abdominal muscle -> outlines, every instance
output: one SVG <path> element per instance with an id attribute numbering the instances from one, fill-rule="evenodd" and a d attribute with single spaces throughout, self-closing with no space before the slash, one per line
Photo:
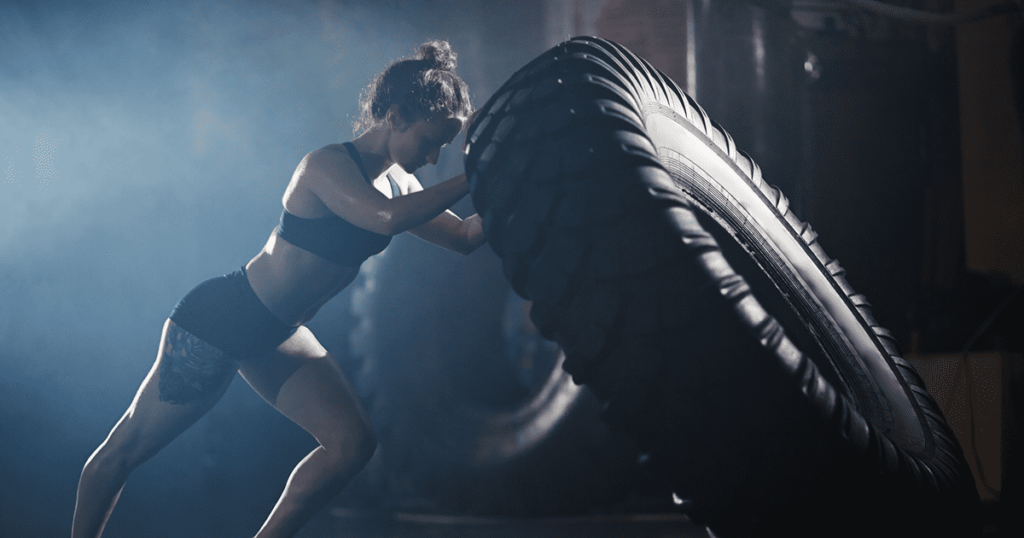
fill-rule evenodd
<path id="1" fill-rule="evenodd" d="M 352 282 L 359 272 L 359 268 L 341 266 L 295 246 L 280 238 L 274 231 L 261 252 L 245 265 L 250 284 L 257 296 L 271 312 L 287 325 L 298 326 L 309 321 L 325 303 L 336 295 Z"/>

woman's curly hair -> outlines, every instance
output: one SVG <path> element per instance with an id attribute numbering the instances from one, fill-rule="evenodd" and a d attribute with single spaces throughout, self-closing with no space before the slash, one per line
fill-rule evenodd
<path id="1" fill-rule="evenodd" d="M 468 117 L 472 111 L 468 88 L 464 81 L 454 72 L 456 65 L 456 54 L 445 40 L 431 40 L 419 46 L 412 58 L 398 60 L 373 79 L 363 91 L 360 100 L 360 115 L 353 125 L 354 133 L 364 132 L 380 124 L 392 105 L 397 105 L 403 119 L 408 122 L 449 116 Z"/>

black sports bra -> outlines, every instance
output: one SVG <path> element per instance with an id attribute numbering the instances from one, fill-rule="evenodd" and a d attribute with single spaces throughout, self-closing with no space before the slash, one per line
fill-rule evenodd
<path id="1" fill-rule="evenodd" d="M 380 234 L 357 226 L 335 215 L 319 218 L 304 218 L 296 216 L 284 210 L 276 230 L 279 236 L 287 242 L 335 263 L 349 267 L 357 267 L 368 258 L 383 251 L 391 241 L 391 236 Z M 344 145 L 359 168 L 365 180 L 369 183 L 370 179 L 358 152 L 349 141 Z M 388 178 L 391 183 L 393 196 L 399 195 L 397 184 L 389 173 Z"/>

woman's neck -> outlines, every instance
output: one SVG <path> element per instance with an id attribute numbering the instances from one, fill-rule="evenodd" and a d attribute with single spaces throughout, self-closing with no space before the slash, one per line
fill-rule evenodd
<path id="1" fill-rule="evenodd" d="M 368 174 L 372 177 L 377 177 L 394 164 L 389 153 L 389 144 L 390 130 L 385 127 L 378 126 L 365 132 L 351 141 L 358 151 Z"/>

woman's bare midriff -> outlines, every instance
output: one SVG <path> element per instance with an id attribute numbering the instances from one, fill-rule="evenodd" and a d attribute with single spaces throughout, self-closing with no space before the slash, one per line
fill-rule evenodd
<path id="1" fill-rule="evenodd" d="M 275 231 L 271 235 L 262 251 L 246 264 L 246 270 L 250 284 L 257 296 L 271 312 L 287 325 L 297 326 L 308 322 L 324 304 L 340 292 L 354 280 L 359 271 L 359 267 L 347 267 L 336 264 L 295 246 L 280 238 Z"/>

